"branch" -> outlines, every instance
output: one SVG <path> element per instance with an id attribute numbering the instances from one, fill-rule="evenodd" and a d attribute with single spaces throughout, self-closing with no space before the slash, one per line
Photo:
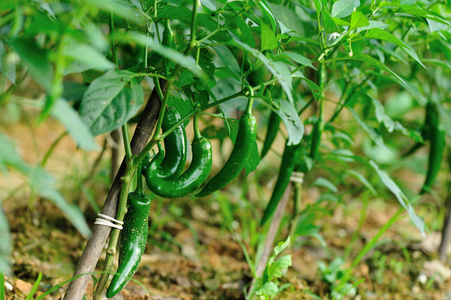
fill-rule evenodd
<path id="1" fill-rule="evenodd" d="M 131 150 L 134 155 L 139 154 L 146 145 L 155 127 L 160 109 L 160 101 L 154 88 L 150 96 L 141 118 L 135 130 L 131 143 Z M 111 229 L 110 227 L 99 225 L 94 225 L 92 236 L 89 239 L 75 271 L 73 277 L 80 274 L 93 272 L 103 249 Z M 125 160 L 124 158 L 110 189 L 101 212 L 106 215 L 110 216 L 114 218 L 116 214 L 121 187 L 121 179 L 125 170 Z M 71 281 L 64 297 L 63 300 L 80 300 L 83 296 L 91 278 L 89 274 Z M 166 82 L 162 81 L 163 89 L 166 90 Z"/>

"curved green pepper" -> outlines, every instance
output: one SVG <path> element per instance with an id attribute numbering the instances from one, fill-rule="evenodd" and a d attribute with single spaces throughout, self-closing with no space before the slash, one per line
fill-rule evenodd
<path id="1" fill-rule="evenodd" d="M 263 225 L 268 221 L 275 211 L 279 202 L 283 195 L 290 181 L 293 172 L 296 166 L 299 162 L 301 156 L 302 150 L 301 144 L 290 145 L 289 146 L 287 142 L 283 153 L 281 165 L 279 169 L 279 173 L 278 178 L 272 193 L 271 198 L 265 210 L 260 224 Z"/>
<path id="2" fill-rule="evenodd" d="M 271 147 L 276 137 L 279 130 L 281 119 L 279 115 L 274 111 L 272 111 L 268 122 L 267 130 L 262 150 L 261 154 L 261 158 L 262 158 L 267 154 Z"/>
<path id="3" fill-rule="evenodd" d="M 247 161 L 254 146 L 257 130 L 256 118 L 251 114 L 249 104 L 248 107 L 240 119 L 235 145 L 229 158 L 223 167 L 213 178 L 209 180 L 201 191 L 194 196 L 199 197 L 204 197 L 222 188 L 238 176 L 243 169 Z"/>
<path id="4" fill-rule="evenodd" d="M 428 137 L 430 141 L 430 147 L 428 163 L 428 168 L 424 184 L 419 194 L 423 194 L 430 191 L 433 184 L 441 167 L 442 160 L 446 145 L 446 138 L 445 140 L 446 132 L 440 126 L 438 109 L 436 104 L 429 102 L 426 107 L 427 111 L 427 115 L 430 117 L 425 119 L 429 122 L 426 124 L 427 128 Z"/>
<path id="5" fill-rule="evenodd" d="M 155 168 L 155 165 L 158 165 L 158 169 L 154 172 L 161 178 L 171 179 L 179 177 L 182 173 L 186 163 L 186 157 L 187 139 L 185 129 L 183 123 L 164 139 L 165 153 L 164 160 L 157 162 L 156 157 L 152 159 L 149 165 L 145 166 L 145 169 Z M 164 115 L 162 126 L 163 131 L 167 131 L 178 123 L 182 118 L 175 108 L 168 107 Z"/>
<path id="6" fill-rule="evenodd" d="M 198 189 L 203 182 L 207 179 L 212 166 L 212 149 L 211 144 L 208 139 L 202 137 L 197 128 L 197 123 L 194 119 L 195 134 L 195 138 L 192 144 L 192 161 L 188 169 L 178 178 L 170 180 L 162 178 L 157 175 L 158 162 L 161 161 L 164 155 L 164 151 L 159 144 L 159 152 L 154 159 L 156 163 L 152 166 L 148 168 L 145 174 L 146 181 L 149 188 L 152 192 L 159 196 L 167 198 L 178 198 L 186 196 Z"/>
<path id="7" fill-rule="evenodd" d="M 119 266 L 106 292 L 106 296 L 110 298 L 114 296 L 126 286 L 135 272 L 138 266 L 145 249 L 148 235 L 148 219 L 151 203 L 150 199 L 142 190 L 139 185 L 135 192 L 129 194 L 128 201 L 128 209 L 124 219 L 124 225 L 120 236 L 119 257 Z M 138 180 L 138 181 L 142 186 L 142 181 Z"/>

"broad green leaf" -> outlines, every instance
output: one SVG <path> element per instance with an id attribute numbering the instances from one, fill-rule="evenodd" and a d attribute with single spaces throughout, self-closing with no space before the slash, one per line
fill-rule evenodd
<path id="1" fill-rule="evenodd" d="M 62 52 L 65 56 L 69 57 L 90 69 L 109 70 L 114 69 L 115 65 L 111 62 L 102 54 L 96 49 L 88 45 L 79 43 L 75 41 L 69 43 L 63 47 Z"/>
<path id="2" fill-rule="evenodd" d="M 446 25 L 451 26 L 451 22 L 447 20 L 433 14 L 417 6 L 413 5 L 405 5 L 392 2 L 383 2 L 379 4 L 378 8 L 391 7 L 398 7 L 398 11 L 394 12 L 399 14 L 401 12 L 422 18 L 424 18 L 432 20 Z"/>
<path id="3" fill-rule="evenodd" d="M 128 71 L 121 70 L 117 71 L 110 71 L 95 79 L 84 94 L 80 107 L 80 116 L 85 123 L 91 130 L 94 136 L 103 133 L 111 131 L 121 126 L 126 123 L 128 119 L 135 115 L 141 105 L 142 105 L 144 96 L 142 88 L 135 78 L 135 74 Z"/>
<path id="4" fill-rule="evenodd" d="M 289 79 L 284 77 L 284 76 L 280 71 L 277 65 L 271 60 L 264 55 L 259 51 L 236 39 L 232 39 L 229 43 L 230 45 L 235 46 L 245 51 L 261 61 L 268 69 L 274 76 L 279 82 L 286 94 L 289 100 L 293 103 L 293 97 L 291 91 L 292 87 L 290 83 L 291 81 L 291 73 Z"/>
<path id="5" fill-rule="evenodd" d="M 240 72 L 240 67 L 234 55 L 230 50 L 229 48 L 224 45 L 216 45 L 218 46 L 213 46 L 214 51 L 215 50 L 219 57 L 223 62 L 225 67 L 231 70 L 233 74 L 237 76 L 238 80 L 240 78 L 241 70 Z"/>
<path id="6" fill-rule="evenodd" d="M 406 210 L 415 226 L 419 229 L 421 233 L 425 236 L 424 225 L 423 220 L 417 216 L 411 204 L 408 199 L 402 191 L 398 186 L 389 176 L 386 172 L 380 169 L 378 165 L 374 162 L 370 160 L 370 164 L 375 170 L 382 182 L 395 196 L 405 210 Z"/>
<path id="7" fill-rule="evenodd" d="M 22 159 L 17 152 L 14 146 L 6 135 L 0 133 L 0 172 L 5 173 L 7 172 L 9 167 L 16 169 L 22 173 L 29 173 L 30 168 Z"/>
<path id="8" fill-rule="evenodd" d="M 354 117 L 360 125 L 368 134 L 371 139 L 380 147 L 388 152 L 391 152 L 385 145 L 383 140 L 381 136 L 375 131 L 375 129 L 367 125 L 360 117 L 351 107 L 347 107 L 350 112 L 352 113 Z"/>
<path id="9" fill-rule="evenodd" d="M 354 30 L 361 27 L 368 26 L 370 25 L 369 21 L 362 12 L 358 11 L 354 11 L 351 15 L 351 21 L 349 30 Z"/>
<path id="10" fill-rule="evenodd" d="M 389 25 L 385 23 L 378 21 L 371 21 L 370 19 L 369 23 L 370 24 L 366 26 L 360 27 L 357 29 L 357 33 L 358 33 L 362 31 L 369 30 L 375 28 L 384 29 L 388 27 L 389 27 Z"/>
<path id="11" fill-rule="evenodd" d="M 392 43 L 398 46 L 399 47 L 424 67 L 424 66 L 417 54 L 412 48 L 412 47 L 407 44 L 392 34 L 382 29 L 376 28 L 372 28 L 374 29 L 369 30 L 367 34 L 365 34 L 362 38 L 367 39 L 377 39 L 387 41 Z M 355 40 L 355 41 L 361 39 L 361 38 Z"/>
<path id="12" fill-rule="evenodd" d="M 48 59 L 48 53 L 44 50 L 39 47 L 34 39 L 30 38 L 17 38 L 13 40 L 12 39 L 11 44 L 13 48 L 19 55 L 21 59 L 24 64 L 28 69 L 30 74 L 36 82 L 40 84 L 45 90 L 50 90 L 51 86 L 52 76 L 52 68 L 50 63 Z"/>
<path id="13" fill-rule="evenodd" d="M 275 246 L 273 250 L 274 252 L 272 256 L 270 257 L 274 259 L 288 247 L 291 241 L 290 237 L 289 236 L 285 241 L 281 242 L 278 243 L 277 246 Z"/>
<path id="14" fill-rule="evenodd" d="M 80 148 L 87 150 L 100 150 L 100 148 L 96 142 L 92 134 L 89 129 L 77 113 L 64 99 L 60 99 L 60 100 L 56 102 L 55 106 L 51 113 L 53 117 L 57 119 L 61 123 L 62 123 L 68 132 L 77 143 Z"/>
<path id="15" fill-rule="evenodd" d="M 377 193 L 376 191 L 369 181 L 360 173 L 352 169 L 347 169 L 345 172 L 353 176 L 358 179 L 361 183 L 371 191 L 373 195 L 377 195 Z"/>
<path id="16" fill-rule="evenodd" d="M 270 23 L 271 25 L 271 31 L 276 30 L 276 21 L 274 16 L 270 8 L 266 2 L 265 0 L 259 0 L 257 3 L 263 13 L 263 14 Z"/>
<path id="17" fill-rule="evenodd" d="M 136 43 L 142 46 L 146 46 L 146 45 L 160 55 L 163 56 L 189 70 L 198 76 L 205 78 L 205 75 L 200 67 L 196 63 L 194 59 L 190 56 L 188 57 L 170 48 L 166 47 L 161 44 L 156 42 L 151 38 L 142 34 L 137 32 L 129 31 L 130 32 L 116 34 L 117 38 L 123 42 Z"/>
<path id="18" fill-rule="evenodd" d="M 55 179 L 44 170 L 37 167 L 32 167 L 25 163 L 18 154 L 13 145 L 6 136 L 0 133 L 0 171 L 4 171 L 8 167 L 14 168 L 29 178 L 31 188 L 35 189 L 40 196 L 50 200 L 65 214 L 68 219 L 75 227 L 78 231 L 86 237 L 90 236 L 90 230 L 80 209 L 75 205 L 67 203 L 63 196 L 55 189 Z M 1 225 L 0 228 L 4 228 Z"/>
<path id="19" fill-rule="evenodd" d="M 0 276 L 3 276 L 3 274 L 11 275 L 12 271 L 11 266 L 9 260 L 11 254 L 12 244 L 12 239 L 10 233 L 10 227 L 6 216 L 3 211 L 0 205 L 0 242 L 1 240 L 0 247 Z M 4 287 L 0 287 L 0 289 L 2 288 Z"/>
<path id="20" fill-rule="evenodd" d="M 255 141 L 253 148 L 249 157 L 245 165 L 246 175 L 247 175 L 255 170 L 260 162 L 260 157 L 257 145 Z M 239 124 L 239 120 L 233 119 L 228 119 L 223 121 L 227 132 L 233 143 L 235 146 L 235 141 L 237 136 Z"/>
<path id="21" fill-rule="evenodd" d="M 283 52 L 273 57 L 273 60 L 276 61 L 282 59 L 289 59 L 294 61 L 302 65 L 308 66 L 314 69 L 316 69 L 313 65 L 311 60 L 304 56 L 300 54 L 294 52 L 290 52 L 286 51 L 288 52 Z"/>
<path id="22" fill-rule="evenodd" d="M 262 21 L 260 25 L 261 31 L 261 50 L 262 52 L 266 50 L 272 50 L 278 47 L 278 43 L 275 34 L 273 30 L 263 22 Z"/>
<path id="23" fill-rule="evenodd" d="M 327 10 L 323 10 L 321 14 L 326 32 L 330 33 L 339 32 L 340 32 L 340 30 L 334 20 L 336 18 L 332 18 L 328 11 Z"/>
<path id="24" fill-rule="evenodd" d="M 281 23 L 287 28 L 294 31 L 300 35 L 304 35 L 304 27 L 301 20 L 294 10 L 286 6 L 272 3 L 268 3 L 271 10 L 276 18 L 277 22 Z"/>
<path id="25" fill-rule="evenodd" d="M 292 260 L 291 255 L 284 255 L 279 259 L 274 262 L 270 267 L 268 271 L 269 278 L 272 280 L 274 278 L 279 278 L 283 276 L 283 272 L 285 272 L 292 264 Z"/>
<path id="26" fill-rule="evenodd" d="M 31 180 L 30 179 L 30 184 L 33 189 L 37 191 L 40 196 L 49 200 L 55 204 L 63 213 L 67 218 L 81 234 L 85 237 L 90 237 L 91 232 L 87 224 L 83 214 L 77 205 L 70 204 L 66 201 L 62 195 L 55 187 L 55 179 L 49 174 L 45 170 L 38 168 L 34 168 L 29 175 Z"/>
<path id="27" fill-rule="evenodd" d="M 326 188 L 333 192 L 337 193 L 338 191 L 337 187 L 331 182 L 328 180 L 324 178 L 320 177 L 321 178 L 317 178 L 312 184 L 312 186 L 317 186 Z"/>
<path id="28" fill-rule="evenodd" d="M 276 284 L 272 282 L 268 282 L 266 283 L 255 291 L 255 293 L 258 297 L 258 295 L 267 296 L 267 297 L 272 296 L 276 294 L 278 290 L 278 288 Z"/>
<path id="29" fill-rule="evenodd" d="M 331 14 L 332 17 L 341 18 L 347 17 L 347 16 L 351 15 L 355 7 L 361 6 L 360 5 L 360 0 L 339 0 L 333 4 Z"/>
<path id="30" fill-rule="evenodd" d="M 373 105 L 375 108 L 375 114 L 378 122 L 384 125 L 388 132 L 392 132 L 395 130 L 400 132 L 404 135 L 411 138 L 417 142 L 422 142 L 422 137 L 418 133 L 412 130 L 406 129 L 399 121 L 395 121 L 386 114 L 383 105 L 376 99 L 369 96 L 372 100 Z"/>
<path id="31" fill-rule="evenodd" d="M 8 56 L 5 50 L 5 48 L 3 43 L 0 39 L 0 72 L 14 84 L 15 84 L 16 71 L 16 67 L 14 61 L 10 58 Z"/>
<path id="32" fill-rule="evenodd" d="M 123 0 L 111 0 L 107 1 L 91 0 L 82 0 L 82 1 L 108 13 L 112 13 L 116 16 L 120 16 L 130 22 L 138 24 L 142 24 L 148 21 L 148 16 L 143 12 L 139 10 L 133 5 L 129 1 Z M 83 3 L 79 5 L 84 5 Z"/>
<path id="33" fill-rule="evenodd" d="M 304 132 L 304 127 L 303 123 L 300 119 L 298 114 L 295 108 L 291 103 L 284 99 L 274 99 L 275 103 L 281 108 L 277 111 L 277 113 L 283 121 L 288 132 L 288 145 L 294 145 L 299 144 L 303 136 Z"/>

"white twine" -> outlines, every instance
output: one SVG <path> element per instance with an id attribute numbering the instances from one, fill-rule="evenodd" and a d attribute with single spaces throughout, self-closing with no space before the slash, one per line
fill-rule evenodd
<path id="1" fill-rule="evenodd" d="M 96 225 L 101 225 L 110 227 L 115 228 L 121 230 L 123 229 L 122 225 L 125 224 L 121 221 L 119 221 L 107 215 L 100 213 L 99 212 L 98 217 L 94 223 Z"/>

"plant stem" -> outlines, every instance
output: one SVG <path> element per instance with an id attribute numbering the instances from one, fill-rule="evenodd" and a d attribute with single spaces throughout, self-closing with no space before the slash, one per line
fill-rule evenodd
<path id="1" fill-rule="evenodd" d="M 56 147 L 64 137 L 68 134 L 67 131 L 64 131 L 58 136 L 52 144 L 49 149 L 44 156 L 40 164 L 41 167 L 43 168 L 46 164 L 53 152 Z"/>

